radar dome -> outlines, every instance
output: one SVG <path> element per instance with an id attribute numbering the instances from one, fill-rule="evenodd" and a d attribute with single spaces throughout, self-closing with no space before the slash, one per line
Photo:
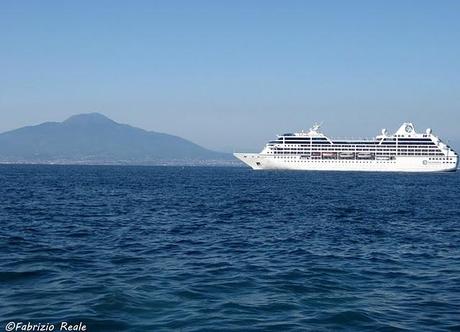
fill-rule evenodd
<path id="1" fill-rule="evenodd" d="M 429 136 L 432 132 L 432 129 L 430 128 L 429 127 L 426 131 L 426 132 Z"/>
<path id="2" fill-rule="evenodd" d="M 381 135 L 387 136 L 388 134 L 388 133 L 387 129 L 382 129 L 381 133 L 383 134 Z"/>

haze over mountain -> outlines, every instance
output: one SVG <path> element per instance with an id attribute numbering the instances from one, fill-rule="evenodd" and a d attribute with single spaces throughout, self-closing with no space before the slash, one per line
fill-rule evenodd
<path id="1" fill-rule="evenodd" d="M 38 125 L 24 127 L 0 134 L 0 162 L 51 163 L 86 163 L 119 164 L 161 164 L 168 163 L 187 164 L 224 162 L 232 160 L 232 155 L 211 151 L 180 137 L 157 132 L 149 131 L 116 122 L 99 113 L 87 113 L 73 116 L 62 122 L 46 122 Z"/>

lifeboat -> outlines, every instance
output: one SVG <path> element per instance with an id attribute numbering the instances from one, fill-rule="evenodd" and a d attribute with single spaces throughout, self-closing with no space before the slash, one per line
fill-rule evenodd
<path id="1" fill-rule="evenodd" d="M 352 152 L 341 152 L 339 155 L 339 157 L 345 159 L 354 158 L 354 153 Z"/>
<path id="2" fill-rule="evenodd" d="M 335 152 L 323 152 L 322 155 L 323 158 L 335 158 L 337 155 L 337 153 Z"/>
<path id="3" fill-rule="evenodd" d="M 361 152 L 357 154 L 357 157 L 361 159 L 370 159 L 374 157 L 374 154 L 373 153 Z"/>

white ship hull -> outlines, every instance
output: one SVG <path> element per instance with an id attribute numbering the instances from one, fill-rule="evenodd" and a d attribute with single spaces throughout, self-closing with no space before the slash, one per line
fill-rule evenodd
<path id="1" fill-rule="evenodd" d="M 234 153 L 234 156 L 255 170 L 306 170 L 329 171 L 361 171 L 404 172 L 437 172 L 456 171 L 458 162 L 458 158 L 453 162 L 449 162 L 441 160 L 431 160 L 427 157 L 411 157 L 405 156 L 397 157 L 393 160 L 324 160 L 304 159 L 297 155 L 287 157 L 279 159 L 270 155 L 259 154 L 255 153 Z"/>
<path id="2" fill-rule="evenodd" d="M 276 139 L 269 141 L 260 153 L 234 153 L 236 157 L 251 167 L 256 170 L 309 170 L 332 171 L 372 171 L 395 172 L 435 172 L 456 171 L 458 163 L 458 154 L 450 147 L 433 134 L 430 128 L 424 133 L 417 133 L 412 123 L 405 122 L 394 134 L 389 135 L 386 129 L 382 130 L 382 134 L 377 136 L 373 139 L 330 139 L 319 131 L 319 125 L 315 125 L 307 132 L 279 134 Z"/>

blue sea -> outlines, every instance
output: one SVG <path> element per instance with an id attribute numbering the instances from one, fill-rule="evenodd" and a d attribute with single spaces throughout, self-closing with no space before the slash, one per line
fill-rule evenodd
<path id="1" fill-rule="evenodd" d="M 91 331 L 460 331 L 460 173 L 429 174 L 254 171 L 244 167 L 167 167 L 2 165 L 0 172 L 0 332 L 9 321 L 38 323 L 83 322 Z"/>

